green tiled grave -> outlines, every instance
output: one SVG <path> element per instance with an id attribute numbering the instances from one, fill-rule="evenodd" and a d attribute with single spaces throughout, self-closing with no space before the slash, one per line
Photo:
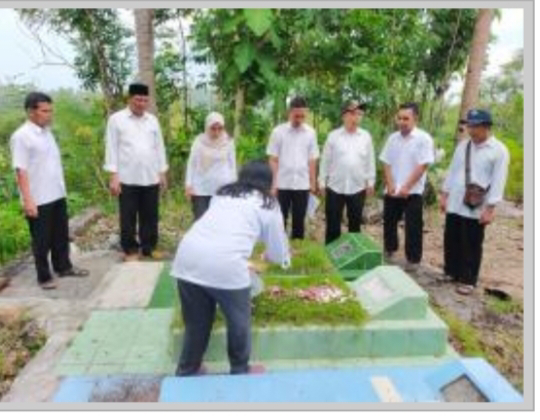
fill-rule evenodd
<path id="1" fill-rule="evenodd" d="M 171 367 L 170 340 L 170 327 L 173 315 L 173 309 L 125 309 L 127 310 L 94 311 L 82 330 L 74 339 L 56 368 L 56 372 L 61 375 L 87 374 L 126 373 L 163 373 L 170 372 Z"/>
<path id="2" fill-rule="evenodd" d="M 355 271 L 360 270 L 364 271 L 372 269 L 382 264 L 383 260 L 381 249 L 375 241 L 365 234 L 359 233 L 348 233 L 343 235 L 339 238 L 326 246 L 326 251 L 329 258 L 337 269 L 341 272 L 349 273 L 343 275 L 346 280 L 351 280 L 351 270 Z"/>
<path id="3" fill-rule="evenodd" d="M 397 266 L 380 266 L 367 272 L 356 280 L 347 284 L 355 291 L 362 306 L 369 313 L 370 319 L 387 320 L 420 319 L 425 318 L 428 305 L 428 295 L 413 279 Z"/>
<path id="4" fill-rule="evenodd" d="M 166 263 L 160 275 L 152 296 L 148 305 L 148 308 L 171 308 L 179 304 L 179 300 L 176 285 L 176 280 L 171 277 L 170 272 L 170 263 Z"/>

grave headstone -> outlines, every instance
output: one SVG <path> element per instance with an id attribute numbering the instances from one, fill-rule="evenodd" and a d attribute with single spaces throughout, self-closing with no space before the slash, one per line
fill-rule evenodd
<path id="1" fill-rule="evenodd" d="M 339 271 L 345 280 L 353 280 L 360 276 L 364 273 L 382 264 L 383 262 L 382 253 L 377 243 L 367 235 L 360 233 L 348 233 L 341 236 L 340 238 L 326 246 L 327 254 L 334 265 Z"/>

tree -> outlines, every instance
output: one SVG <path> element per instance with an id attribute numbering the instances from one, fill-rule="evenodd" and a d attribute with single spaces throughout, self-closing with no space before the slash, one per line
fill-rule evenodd
<path id="1" fill-rule="evenodd" d="M 64 37 L 75 47 L 76 55 L 73 66 L 84 88 L 94 91 L 98 86 L 104 96 L 106 112 L 110 113 L 123 104 L 124 87 L 132 69 L 130 57 L 133 50 L 127 41 L 130 33 L 121 23 L 116 10 L 110 9 L 19 9 L 18 13 L 22 20 L 36 33 L 45 25 Z"/>
<path id="2" fill-rule="evenodd" d="M 475 26 L 470 50 L 467 70 L 463 92 L 460 113 L 460 118 L 465 118 L 468 111 L 476 105 L 479 95 L 482 71 L 484 67 L 487 48 L 490 38 L 491 25 L 494 15 L 494 9 L 479 9 Z M 461 137 L 456 127 L 456 142 Z"/>
<path id="3" fill-rule="evenodd" d="M 150 93 L 150 112 L 157 114 L 156 95 L 154 65 L 154 9 L 134 9 L 135 25 L 135 31 L 137 46 L 138 68 L 138 75 L 140 80 L 144 83 L 148 85 Z"/>

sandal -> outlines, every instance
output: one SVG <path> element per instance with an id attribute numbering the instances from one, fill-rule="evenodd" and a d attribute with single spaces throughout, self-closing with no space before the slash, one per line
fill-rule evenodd
<path id="1" fill-rule="evenodd" d="M 470 295 L 474 290 L 474 286 L 470 285 L 460 285 L 456 288 L 456 292 L 462 295 Z"/>
<path id="2" fill-rule="evenodd" d="M 54 280 L 50 280 L 45 282 L 39 283 L 39 286 L 44 290 L 51 290 L 56 289 L 58 285 L 57 284 Z"/>
<path id="3" fill-rule="evenodd" d="M 63 272 L 59 273 L 59 277 L 86 277 L 90 274 L 89 270 L 73 267 L 72 268 Z"/>

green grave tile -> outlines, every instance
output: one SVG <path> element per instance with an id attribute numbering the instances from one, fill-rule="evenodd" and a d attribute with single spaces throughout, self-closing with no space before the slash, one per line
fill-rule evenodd
<path id="1" fill-rule="evenodd" d="M 89 364 L 71 364 L 59 363 L 54 370 L 57 375 L 62 376 L 71 376 L 82 375 L 86 374 Z"/>
<path id="2" fill-rule="evenodd" d="M 117 374 L 122 372 L 123 366 L 120 362 L 116 364 L 94 364 L 90 365 L 86 373 L 88 375 L 108 375 Z"/>
<path id="3" fill-rule="evenodd" d="M 170 263 L 165 264 L 157 282 L 148 306 L 148 308 L 170 308 L 179 305 L 179 300 L 176 285 L 176 280 L 170 276 Z"/>
<path id="4" fill-rule="evenodd" d="M 394 266 L 380 266 L 368 272 L 356 280 L 348 284 L 354 291 L 363 308 L 369 313 L 370 319 L 377 320 L 395 320 L 422 319 L 426 316 L 428 305 L 428 295 L 414 280 L 398 267 Z"/>
<path id="5" fill-rule="evenodd" d="M 336 240 L 326 246 L 327 255 L 334 265 L 339 270 L 369 270 L 375 268 L 383 263 L 382 252 L 379 246 L 375 241 L 365 234 L 359 233 L 346 233 Z"/>
<path id="6" fill-rule="evenodd" d="M 67 364 L 86 364 L 90 363 L 93 359 L 97 351 L 98 347 L 96 346 L 74 346 L 67 349 L 62 358 L 60 363 Z"/>
<path id="7" fill-rule="evenodd" d="M 122 363 L 124 362 L 130 348 L 126 347 L 102 347 L 98 349 L 93 360 L 93 364 L 109 364 Z"/>

